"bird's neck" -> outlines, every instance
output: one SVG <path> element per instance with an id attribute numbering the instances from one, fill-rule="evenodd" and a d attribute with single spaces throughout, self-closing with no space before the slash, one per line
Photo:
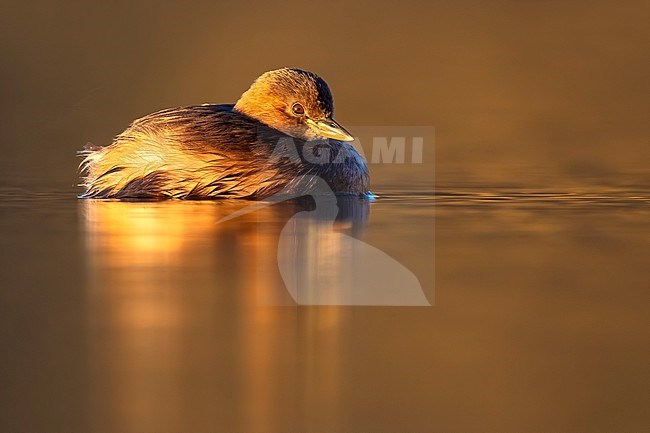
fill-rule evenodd
<path id="1" fill-rule="evenodd" d="M 265 92 L 259 92 L 252 88 L 243 94 L 234 106 L 233 110 L 256 120 L 264 124 L 285 134 L 298 137 L 297 133 L 292 126 L 286 123 L 279 113 L 282 113 L 285 107 L 278 105 L 279 98 L 276 95 Z"/>
<path id="2" fill-rule="evenodd" d="M 253 87 L 242 94 L 242 95 L 235 105 L 234 110 L 249 117 L 253 118 L 268 125 L 275 123 L 274 118 L 276 114 L 275 99 L 274 95 L 259 91 L 260 90 Z"/>

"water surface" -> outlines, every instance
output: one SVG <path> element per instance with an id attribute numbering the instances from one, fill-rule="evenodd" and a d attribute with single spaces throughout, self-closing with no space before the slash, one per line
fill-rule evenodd
<path id="1" fill-rule="evenodd" d="M 2 270 L 0 329 L 5 350 L 1 363 L 5 425 L 32 431 L 211 431 L 430 431 L 432 426 L 441 431 L 523 431 L 533 424 L 541 431 L 641 431 L 639 414 L 647 391 L 647 309 L 650 197 L 640 190 L 612 190 L 600 193 L 491 188 L 450 187 L 432 191 L 383 188 L 378 199 L 326 230 L 318 219 L 308 222 L 310 250 L 332 265 L 345 246 L 332 241 L 331 233 L 345 233 L 381 249 L 417 275 L 431 307 L 298 306 L 288 294 L 278 273 L 276 257 L 279 232 L 296 209 L 290 205 L 274 205 L 219 224 L 220 219 L 245 205 L 241 202 L 161 202 L 141 203 L 77 200 L 71 191 L 4 189 L 0 203 Z M 323 277 L 337 273 L 337 268 L 313 267 L 311 273 Z"/>

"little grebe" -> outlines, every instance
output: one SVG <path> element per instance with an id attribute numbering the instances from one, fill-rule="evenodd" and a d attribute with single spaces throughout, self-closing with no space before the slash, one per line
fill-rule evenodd
<path id="1" fill-rule="evenodd" d="M 325 81 L 315 74 L 297 69 L 284 68 L 268 72 L 259 77 L 234 105 L 200 105 L 167 109 L 137 119 L 108 146 L 86 148 L 83 152 L 82 170 L 86 173 L 81 185 L 85 188 L 84 198 L 153 199 L 175 198 L 180 199 L 241 198 L 263 199 L 281 191 L 289 191 L 295 179 L 313 176 L 321 177 L 336 194 L 365 194 L 368 189 L 368 172 L 364 160 L 348 142 L 353 140 L 349 133 L 333 120 L 333 98 Z"/>

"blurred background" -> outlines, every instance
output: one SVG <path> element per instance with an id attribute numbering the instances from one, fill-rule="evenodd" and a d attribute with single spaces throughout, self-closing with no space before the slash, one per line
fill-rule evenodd
<path id="1" fill-rule="evenodd" d="M 148 1 L 107 3 L 68 1 L 3 2 L 0 16 L 0 110 L 2 182 L 68 186 L 77 183 L 75 152 L 87 142 L 106 144 L 135 118 L 163 108 L 185 104 L 234 102 L 261 72 L 284 66 L 295 66 L 320 73 L 333 89 L 337 119 L 346 126 L 435 125 L 438 182 L 487 177 L 507 183 L 514 178 L 530 183 L 606 184 L 635 183 L 648 179 L 648 90 L 649 8 L 644 1 L 518 1 L 290 2 L 182 2 Z"/>
<path id="2" fill-rule="evenodd" d="M 0 431 L 7 432 L 430 432 L 648 432 L 648 265 L 650 261 L 650 155 L 648 119 L 650 6 L 644 1 L 332 1 L 322 2 L 0 1 Z M 356 216 L 331 228 L 316 220 L 294 236 L 304 247 L 315 278 L 334 272 L 350 251 L 333 236 L 343 232 L 388 254 L 417 276 L 431 307 L 262 306 L 259 297 L 288 296 L 277 271 L 277 235 L 296 209 L 274 206 L 222 224 L 216 223 L 247 203 L 221 202 L 134 203 L 78 200 L 78 151 L 88 142 L 104 146 L 135 118 L 166 107 L 208 102 L 233 103 L 261 72 L 285 66 L 301 67 L 322 75 L 334 91 L 336 119 L 353 132 L 426 130 L 424 164 L 370 164 L 372 189 L 380 199 L 361 203 Z"/>

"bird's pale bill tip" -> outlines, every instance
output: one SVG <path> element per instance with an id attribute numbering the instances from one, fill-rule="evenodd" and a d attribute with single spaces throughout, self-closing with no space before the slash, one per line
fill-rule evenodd
<path id="1" fill-rule="evenodd" d="M 315 121 L 307 119 L 308 126 L 317 134 L 322 137 L 335 139 L 347 142 L 354 141 L 354 137 L 344 128 L 332 119 L 326 119 Z"/>

